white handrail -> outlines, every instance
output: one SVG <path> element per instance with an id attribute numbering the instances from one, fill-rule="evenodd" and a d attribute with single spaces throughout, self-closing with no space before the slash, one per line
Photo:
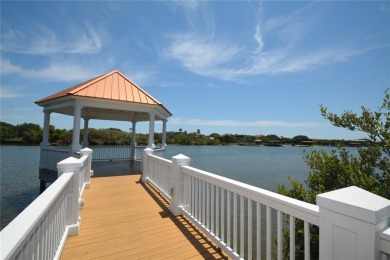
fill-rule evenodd
<path id="1" fill-rule="evenodd" d="M 70 156 L 71 156 L 71 152 L 69 149 L 63 148 L 43 147 L 42 149 L 41 147 L 40 160 L 40 169 L 56 170 L 57 163 L 62 160 Z"/>
<path id="2" fill-rule="evenodd" d="M 172 169 L 172 161 L 153 155 L 148 156 L 148 172 L 150 173 L 148 176 L 148 181 L 152 183 L 166 198 L 169 202 L 171 198 L 171 193 Z"/>
<path id="3" fill-rule="evenodd" d="M 295 219 L 300 219 L 304 222 L 305 252 L 305 258 L 310 258 L 310 225 L 319 225 L 319 206 L 304 202 L 269 191 L 204 171 L 188 166 L 179 166 L 180 176 L 172 177 L 173 162 L 153 155 L 153 150 L 145 151 L 146 161 L 145 170 L 143 179 L 151 183 L 168 198 L 172 205 L 172 193 L 179 192 L 176 196 L 182 196 L 182 214 L 192 221 L 201 231 L 206 233 L 211 239 L 231 257 L 235 259 L 245 258 L 252 259 L 253 255 L 262 258 L 262 246 L 258 241 L 262 240 L 263 226 L 267 231 L 264 237 L 266 241 L 266 259 L 272 259 L 272 246 L 274 239 L 272 230 L 274 226 L 272 222 L 276 223 L 277 257 L 282 259 L 284 221 L 282 216 L 289 215 L 291 227 L 290 232 L 294 245 L 291 247 L 295 255 Z M 174 183 L 178 184 L 183 183 L 182 192 Z M 262 220 L 262 210 L 266 211 L 266 218 Z M 184 158 L 179 156 L 175 160 Z M 276 213 L 276 221 L 273 213 Z"/>
<path id="4" fill-rule="evenodd" d="M 295 225 L 295 219 L 301 219 L 305 224 L 305 258 L 310 258 L 310 240 L 309 225 L 319 225 L 319 210 L 318 206 L 287 197 L 276 193 L 220 176 L 188 166 L 182 166 L 182 172 L 184 176 L 184 201 L 183 205 L 184 215 L 191 220 L 231 257 L 236 259 L 243 258 L 251 259 L 255 255 L 261 259 L 261 246 L 252 247 L 253 243 L 258 245 L 261 240 L 262 226 L 266 228 L 265 238 L 266 242 L 266 258 L 271 260 L 273 239 L 272 228 L 272 222 L 276 221 L 276 237 L 277 245 L 276 252 L 278 260 L 282 258 L 283 235 L 283 216 L 288 213 Z M 266 211 L 266 217 L 262 220 L 261 211 L 264 207 Z M 272 212 L 276 212 L 276 219 L 272 216 Z M 294 227 L 290 233 L 295 234 Z"/>
<path id="5" fill-rule="evenodd" d="M 53 259 L 58 253 L 60 242 L 67 237 L 67 231 L 66 227 L 68 223 L 67 215 L 68 201 L 68 195 L 72 190 L 71 184 L 74 176 L 73 172 L 63 174 L 21 213 L 0 232 L 1 248 L 1 259 Z M 50 241 L 50 246 L 46 242 Z"/>
<path id="6" fill-rule="evenodd" d="M 319 222 L 318 217 L 319 211 L 319 207 L 316 205 L 308 203 L 273 192 L 257 187 L 237 181 L 201 170 L 188 166 L 183 166 L 183 172 L 188 175 L 198 178 L 206 182 L 255 201 L 265 205 L 270 205 L 274 209 L 282 211 L 287 214 L 292 215 L 298 218 L 318 226 Z"/>
<path id="7" fill-rule="evenodd" d="M 311 259 L 310 246 L 311 232 L 316 232 L 319 227 L 320 259 L 357 257 L 361 259 L 385 259 L 390 260 L 390 201 L 386 199 L 354 186 L 323 193 L 316 196 L 317 205 L 311 204 L 194 168 L 189 166 L 190 158 L 183 155 L 174 156 L 171 161 L 154 156 L 152 149 L 145 149 L 142 181 L 151 183 L 164 193 L 170 192 L 169 209 L 175 216 L 184 215 L 203 232 L 219 247 L 233 259 L 263 259 L 284 258 L 285 251 L 284 244 L 288 242 L 290 250 L 290 259 L 295 259 L 296 249 L 296 224 L 302 225 L 303 231 L 302 237 L 304 258 Z M 171 171 L 168 175 L 160 169 L 168 167 Z M 285 241 L 284 231 L 289 232 L 289 241 Z"/>
<path id="8" fill-rule="evenodd" d="M 86 148 L 80 151 L 83 156 L 79 159 L 70 157 L 56 164 L 59 172 L 59 176 L 55 182 L 51 185 L 11 222 L 0 232 L 1 248 L 1 259 L 59 259 L 61 253 L 67 237 L 78 234 L 80 226 L 79 212 L 80 200 L 85 187 L 89 184 L 90 165 L 92 154 L 92 150 Z"/>

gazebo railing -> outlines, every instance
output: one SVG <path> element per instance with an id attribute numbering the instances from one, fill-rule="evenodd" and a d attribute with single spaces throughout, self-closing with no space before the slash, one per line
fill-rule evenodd
<path id="1" fill-rule="evenodd" d="M 131 154 L 131 147 L 127 146 L 92 146 L 91 148 L 93 149 L 94 153 L 93 160 L 130 160 Z M 142 160 L 143 156 L 143 152 L 146 147 L 147 146 L 135 146 L 134 160 Z M 165 156 L 165 148 L 157 148 L 157 146 L 154 150 L 155 152 L 154 154 L 158 156 L 163 157 Z"/>
<path id="2" fill-rule="evenodd" d="M 69 147 L 41 147 L 40 164 L 40 169 L 45 169 L 53 171 L 57 171 L 57 163 L 70 156 L 72 156 L 72 152 L 71 152 Z M 131 160 L 131 146 L 92 146 L 94 152 L 93 161 L 100 161 L 125 160 Z M 136 146 L 134 154 L 134 160 L 141 161 L 143 157 L 145 146 Z M 153 150 L 155 155 L 161 157 L 165 157 L 165 147 L 157 147 Z"/>
<path id="3" fill-rule="evenodd" d="M 68 147 L 43 147 L 41 148 L 40 159 L 40 169 L 45 169 L 55 171 L 57 170 L 57 163 L 71 156 L 71 152 Z"/>

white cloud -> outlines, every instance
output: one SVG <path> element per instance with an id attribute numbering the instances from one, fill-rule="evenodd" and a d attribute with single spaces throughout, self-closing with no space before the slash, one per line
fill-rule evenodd
<path id="1" fill-rule="evenodd" d="M 81 65 L 76 63 L 58 62 L 50 62 L 48 66 L 40 69 L 27 69 L 20 66 L 14 65 L 8 60 L 4 59 L 1 59 L 1 75 L 8 75 L 15 74 L 22 77 L 29 78 L 42 79 L 54 81 L 72 81 L 85 80 L 92 77 L 102 74 L 103 73 L 97 69 L 99 68 L 93 67 L 96 69 L 90 69 L 91 67 Z"/>
<path id="2" fill-rule="evenodd" d="M 324 126 L 320 123 L 310 122 L 297 122 L 275 121 L 248 121 L 250 122 L 245 121 L 225 120 L 209 120 L 191 119 L 177 118 L 173 118 L 169 120 L 169 124 L 180 125 L 205 126 L 233 127 L 287 127 L 291 128 L 298 127 L 313 127 Z"/>
<path id="3" fill-rule="evenodd" d="M 261 31 L 261 29 L 259 24 L 256 28 L 256 33 L 255 31 L 254 37 L 258 45 L 258 47 L 256 51 L 254 52 L 257 53 L 261 53 L 264 47 L 264 43 L 262 35 L 260 29 Z"/>
<path id="4" fill-rule="evenodd" d="M 0 99 L 21 98 L 19 97 L 25 96 L 25 93 L 23 93 L 17 90 L 7 88 L 3 86 L 1 86 L 0 91 Z"/>
<path id="5" fill-rule="evenodd" d="M 256 48 L 251 50 L 244 44 L 239 45 L 226 39 L 219 39 L 214 34 L 207 31 L 203 34 L 197 33 L 178 34 L 171 38 L 171 43 L 165 53 L 167 57 L 177 61 L 190 72 L 204 76 L 209 76 L 225 80 L 244 81 L 246 77 L 287 73 L 292 73 L 316 69 L 322 66 L 347 61 L 353 57 L 374 49 L 374 47 L 351 47 L 339 44 L 334 47 L 320 46 L 313 48 L 302 49 L 300 43 L 305 40 L 308 32 L 315 22 L 315 4 L 309 4 L 291 14 L 270 19 L 264 22 L 262 20 L 262 8 L 259 9 L 256 19 L 253 36 L 256 43 Z"/>
<path id="6" fill-rule="evenodd" d="M 100 51 L 102 47 L 102 43 L 101 38 L 94 28 L 92 26 L 80 27 L 76 30 L 72 30 L 57 32 L 48 26 L 44 25 L 35 25 L 25 30 L 21 29 L 6 29 L 1 35 L 1 50 L 3 51 L 27 54 L 36 55 L 47 55 L 61 53 L 75 53 L 79 54 L 96 53 Z"/>
<path id="7" fill-rule="evenodd" d="M 10 60 L 5 59 L 1 58 L 0 63 L 0 73 L 3 75 L 11 74 L 16 73 L 23 73 L 23 69 L 21 67 L 11 64 Z"/>
<path id="8" fill-rule="evenodd" d="M 184 67 L 193 72 L 200 75 L 215 75 L 222 68 L 233 60 L 240 51 L 236 46 L 223 43 L 223 42 L 210 40 L 196 35 L 185 34 L 187 35 L 176 35 L 173 39 L 172 43 L 164 55 L 179 61 Z"/>

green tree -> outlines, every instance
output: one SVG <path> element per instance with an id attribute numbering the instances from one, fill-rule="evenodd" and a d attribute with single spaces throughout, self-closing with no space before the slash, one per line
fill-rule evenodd
<path id="1" fill-rule="evenodd" d="M 24 142 L 28 143 L 33 143 L 37 144 L 41 142 L 42 138 L 42 128 L 37 124 L 27 123 L 23 123 L 23 124 L 15 126 L 15 134 L 17 137 L 21 137 Z"/>
<path id="2" fill-rule="evenodd" d="M 332 113 L 328 112 L 326 107 L 321 106 L 321 114 L 335 126 L 345 128 L 352 131 L 360 131 L 366 134 L 370 141 L 365 148 L 357 148 L 358 155 L 351 154 L 347 149 L 339 147 L 329 153 L 323 151 L 313 150 L 304 153 L 304 160 L 311 169 L 305 182 L 305 186 L 290 178 L 291 189 L 289 189 L 282 185 L 278 187 L 279 193 L 314 204 L 317 194 L 354 185 L 381 196 L 390 199 L 390 99 L 389 88 L 387 89 L 382 103 L 376 112 L 361 106 L 361 115 L 357 115 L 350 111 L 345 111 L 340 116 Z M 314 232 L 312 235 L 311 240 L 312 257 L 318 256 L 318 233 Z M 303 246 L 297 246 L 297 250 L 298 258 L 303 255 Z M 288 256 L 288 246 L 285 244 L 285 256 Z M 297 223 L 297 230 L 302 231 L 303 227 Z M 316 227 L 311 228 L 315 232 Z M 295 240 L 300 241 L 300 237 Z"/>
<path id="3" fill-rule="evenodd" d="M 11 139 L 15 138 L 14 131 L 14 126 L 10 124 L 4 122 L 0 122 L 0 140 L 3 141 L 8 140 L 6 139 Z"/>

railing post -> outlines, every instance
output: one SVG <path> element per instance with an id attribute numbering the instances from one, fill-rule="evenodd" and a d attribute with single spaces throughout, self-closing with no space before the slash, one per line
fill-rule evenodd
<path id="1" fill-rule="evenodd" d="M 371 193 L 355 186 L 349 187 L 317 195 L 317 205 L 319 206 L 320 248 L 320 259 L 379 259 L 380 255 L 379 246 L 379 242 L 380 234 L 390 222 L 390 201 L 384 198 Z"/>
<path id="2" fill-rule="evenodd" d="M 169 208 L 173 215 L 177 216 L 182 214 L 183 197 L 184 183 L 184 179 L 183 175 L 181 171 L 181 166 L 188 166 L 190 163 L 190 158 L 182 154 L 180 154 L 173 157 L 172 158 L 172 170 L 171 199 L 169 207 Z"/>
<path id="3" fill-rule="evenodd" d="M 149 166 L 148 159 L 148 155 L 149 155 L 153 154 L 154 150 L 150 148 L 146 148 L 145 150 L 144 148 L 144 155 L 142 161 L 142 181 L 143 183 L 147 183 L 148 182 L 148 178 L 150 173 L 149 172 L 150 167 Z"/>
<path id="4" fill-rule="evenodd" d="M 87 167 L 84 178 L 85 186 L 85 188 L 90 188 L 90 184 L 91 170 L 91 166 L 93 150 L 88 148 L 85 148 L 81 150 L 80 151 L 81 156 L 88 156 L 88 159 L 86 163 L 86 167 Z"/>
<path id="5" fill-rule="evenodd" d="M 79 234 L 80 225 L 79 206 L 79 194 L 80 180 L 79 175 L 82 164 L 78 158 L 70 157 L 58 163 L 57 162 L 58 176 L 66 172 L 74 172 L 73 179 L 71 185 L 72 186 L 71 191 L 68 198 L 67 213 L 67 219 L 66 223 L 69 227 L 69 231 L 68 236 L 75 236 Z"/>

